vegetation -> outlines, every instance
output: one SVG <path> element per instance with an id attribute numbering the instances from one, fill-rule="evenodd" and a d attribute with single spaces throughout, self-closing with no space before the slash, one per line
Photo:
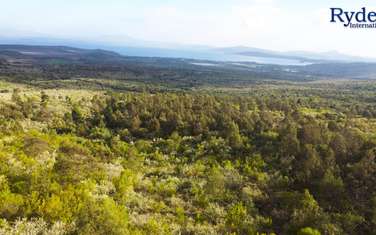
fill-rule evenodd
<path id="1" fill-rule="evenodd" d="M 195 92 L 128 92 L 81 90 L 72 90 L 70 86 L 63 89 L 43 89 L 22 84 L 2 82 L 0 112 L 0 234 L 300 234 L 375 234 L 376 228 L 376 106 L 374 100 L 374 82 L 348 82 L 327 84 L 321 83 L 293 83 L 261 85 L 237 90 L 225 88 L 203 88 Z"/>
<path id="2" fill-rule="evenodd" d="M 107 51 L 57 47 L 0 46 L 0 138 L 0 234 L 185 234 L 227 234 L 252 235 L 295 234 L 299 235 L 376 234 L 376 81 L 359 79 L 374 77 L 374 64 L 318 64 L 304 67 L 270 65 L 218 63 L 209 67 L 194 65 L 192 60 L 124 57 Z"/>

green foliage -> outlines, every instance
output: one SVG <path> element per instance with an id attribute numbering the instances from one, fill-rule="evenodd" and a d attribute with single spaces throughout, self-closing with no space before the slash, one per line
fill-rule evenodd
<path id="1" fill-rule="evenodd" d="M 131 234 L 128 230 L 128 217 L 126 209 L 122 206 L 117 204 L 110 198 L 105 198 L 95 202 L 86 202 L 78 217 L 77 224 L 77 232 L 80 234 L 105 234 L 116 235 Z"/>
<path id="2" fill-rule="evenodd" d="M 26 93 L 22 90 L 15 90 L 8 100 L 0 103 L 0 233 L 9 234 L 148 234 L 372 234 L 376 229 L 376 176 L 376 127 L 372 112 L 360 117 L 373 98 L 369 94 L 353 93 L 353 101 L 341 95 L 310 90 L 297 92 L 292 90 L 260 90 L 248 95 L 154 93 L 96 93 L 92 98 L 57 95 L 50 91 Z"/>
<path id="3" fill-rule="evenodd" d="M 237 203 L 229 208 L 229 209 L 226 216 L 226 225 L 229 231 L 234 232 L 237 234 L 251 234 L 255 232 L 253 226 L 252 221 L 249 219 L 247 209 L 241 203 Z"/>
<path id="4" fill-rule="evenodd" d="M 300 230 L 299 231 L 297 234 L 298 235 L 321 235 L 321 233 L 317 230 L 307 227 L 308 228 L 304 228 Z"/>
<path id="5" fill-rule="evenodd" d="M 22 215 L 22 211 L 24 202 L 22 195 L 20 195 L 12 193 L 8 190 L 4 190 L 0 192 L 0 199 L 1 203 L 0 208 L 0 214 L 1 218 L 9 219 L 13 219 L 18 217 Z"/>

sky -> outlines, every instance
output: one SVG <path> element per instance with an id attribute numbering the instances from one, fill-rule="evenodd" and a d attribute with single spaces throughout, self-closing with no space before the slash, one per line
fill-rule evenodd
<path id="1" fill-rule="evenodd" d="M 0 0 L 1 9 L 0 20 L 0 37 L 48 37 L 103 41 L 120 44 L 127 44 L 131 38 L 141 41 L 160 42 L 171 44 L 202 45 L 219 47 L 236 46 L 247 46 L 282 51 L 301 50 L 319 52 L 336 50 L 346 54 L 372 57 L 376 57 L 376 29 L 354 29 L 344 28 L 342 24 L 330 23 L 330 7 L 340 7 L 347 10 L 356 11 L 363 7 L 376 12 L 376 1 L 330 0 L 314 0 L 310 1 L 296 0 L 31 0 Z"/>

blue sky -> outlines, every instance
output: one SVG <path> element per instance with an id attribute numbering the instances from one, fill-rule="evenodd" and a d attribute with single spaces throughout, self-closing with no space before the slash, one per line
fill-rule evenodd
<path id="1" fill-rule="evenodd" d="M 289 50 L 298 50 L 321 51 L 335 50 L 354 55 L 373 56 L 376 51 L 376 45 L 373 41 L 376 37 L 376 29 L 365 29 L 353 30 L 344 28 L 339 24 L 333 24 L 329 23 L 330 16 L 329 7 L 340 7 L 351 10 L 357 10 L 364 6 L 371 10 L 376 11 L 376 2 L 372 1 L 328 0 L 305 1 L 291 0 L 158 0 L 23 0 L 1 2 L 0 27 L 0 36 L 42 36 L 88 40 L 107 41 L 120 44 L 128 42 L 129 37 L 145 41 L 216 46 L 228 46 L 243 45 L 284 51 Z"/>

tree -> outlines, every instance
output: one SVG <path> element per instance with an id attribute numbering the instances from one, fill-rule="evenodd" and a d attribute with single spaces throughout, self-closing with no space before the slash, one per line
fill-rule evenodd
<path id="1" fill-rule="evenodd" d="M 316 226 L 323 225 L 326 221 L 325 222 L 325 217 L 322 210 L 315 199 L 313 197 L 308 190 L 305 190 L 303 194 L 300 196 L 300 200 L 297 203 L 296 207 L 293 211 L 291 220 L 289 225 L 287 225 L 291 228 L 288 230 L 292 231 L 296 231 L 299 228 L 309 226 Z"/>
<path id="2" fill-rule="evenodd" d="M 77 221 L 77 229 L 78 234 L 88 234 L 99 235 L 103 234 L 114 235 L 124 235 L 131 234 L 128 228 L 128 215 L 126 209 L 122 206 L 118 205 L 110 198 L 106 198 L 96 202 L 87 202 L 81 211 Z"/>
<path id="3" fill-rule="evenodd" d="M 44 108 L 47 106 L 49 99 L 49 97 L 45 91 L 41 91 L 41 107 L 45 107 Z"/>
<path id="4" fill-rule="evenodd" d="M 20 90 L 19 88 L 15 88 L 14 90 L 13 88 L 13 91 L 11 99 L 14 103 L 19 104 L 23 103 L 22 102 L 22 100 L 20 94 Z"/>
<path id="5" fill-rule="evenodd" d="M 238 234 L 253 234 L 256 232 L 254 226 L 251 221 L 251 220 L 248 215 L 246 207 L 241 203 L 237 203 L 233 205 L 229 208 L 229 209 L 226 216 L 226 225 L 229 231 Z"/>
<path id="6" fill-rule="evenodd" d="M 301 155 L 297 160 L 295 163 L 296 166 L 295 171 L 297 175 L 296 178 L 299 181 L 303 182 L 308 183 L 313 177 L 320 176 L 322 172 L 322 161 L 315 148 L 311 145 L 304 145 Z"/>
<path id="7" fill-rule="evenodd" d="M 302 228 L 302 229 L 298 231 L 297 235 L 321 235 L 321 233 L 319 231 L 309 227 L 305 227 L 307 228 Z"/>
<path id="8" fill-rule="evenodd" d="M 304 124 L 302 128 L 299 131 L 299 138 L 303 144 L 318 144 L 322 142 L 321 136 L 321 132 L 320 127 L 316 124 L 312 122 L 313 123 L 305 124 Z"/>
<path id="9" fill-rule="evenodd" d="M 79 123 L 83 122 L 84 119 L 83 116 L 82 112 L 78 105 L 74 105 L 71 112 L 72 119 L 75 123 Z"/>
<path id="10" fill-rule="evenodd" d="M 240 134 L 238 125 L 233 121 L 232 121 L 228 124 L 227 129 L 225 135 L 227 139 L 229 142 L 230 146 L 234 148 L 235 149 L 240 149 L 243 145 L 242 139 Z"/>

